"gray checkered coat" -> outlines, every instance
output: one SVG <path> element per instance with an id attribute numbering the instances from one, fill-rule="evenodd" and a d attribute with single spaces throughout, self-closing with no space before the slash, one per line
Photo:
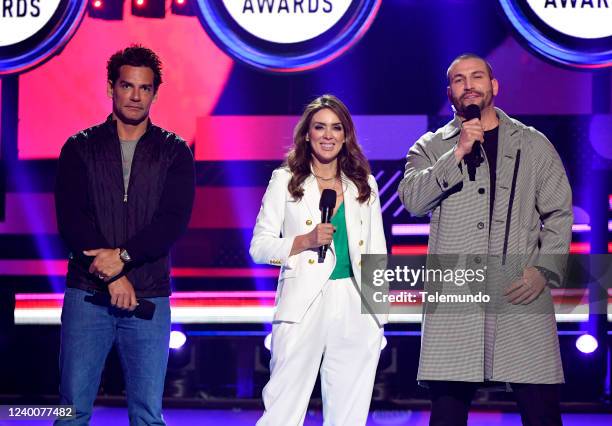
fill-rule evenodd
<path id="1" fill-rule="evenodd" d="M 562 255 L 568 253 L 572 226 L 571 192 L 564 168 L 554 147 L 540 132 L 507 116 L 503 111 L 496 109 L 499 119 L 499 134 L 495 196 L 491 224 L 489 220 L 489 170 L 487 160 L 477 168 L 475 180 L 470 182 L 465 162 L 459 168 L 453 154 L 460 130 L 460 121 L 458 117 L 434 133 L 426 133 L 409 149 L 404 177 L 399 186 L 399 195 L 405 208 L 414 215 L 432 214 L 428 249 L 430 254 L 460 254 L 465 266 L 476 267 L 487 258 L 487 293 L 500 295 L 504 287 L 520 276 L 523 267 L 530 265 L 543 266 L 563 277 L 565 260 Z M 431 314 L 426 304 L 422 327 L 422 341 L 418 380 L 445 380 L 479 382 L 486 380 L 523 383 L 560 383 L 564 381 L 551 293 L 548 286 L 531 305 L 506 305 L 494 309 L 494 314 L 481 306 L 464 307 L 463 311 Z M 443 312 L 445 306 L 438 306 L 438 312 Z"/>

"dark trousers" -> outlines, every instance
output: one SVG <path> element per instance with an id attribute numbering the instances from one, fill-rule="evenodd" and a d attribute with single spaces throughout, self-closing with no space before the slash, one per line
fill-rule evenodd
<path id="1" fill-rule="evenodd" d="M 468 412 L 474 395 L 481 383 L 441 381 L 429 381 L 429 386 L 432 405 L 432 409 L 429 426 L 467 426 Z M 512 383 L 511 387 L 520 412 L 523 426 L 561 426 L 560 402 L 559 385 L 551 384 L 518 384 Z"/>

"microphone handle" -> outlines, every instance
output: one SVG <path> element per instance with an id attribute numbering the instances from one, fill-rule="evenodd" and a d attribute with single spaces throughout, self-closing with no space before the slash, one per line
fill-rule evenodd
<path id="1" fill-rule="evenodd" d="M 481 153 L 481 142 L 476 140 L 472 146 L 472 150 L 465 158 L 468 170 L 469 181 L 475 181 L 476 168 L 480 165 L 483 161 Z"/>
<path id="2" fill-rule="evenodd" d="M 329 245 L 323 245 L 318 248 L 318 263 L 324 263 L 325 257 L 326 257 L 326 253 L 329 248 Z M 328 208 L 324 208 L 321 212 L 321 223 L 330 223 L 331 215 L 331 209 Z"/>
<path id="3" fill-rule="evenodd" d="M 475 141 L 473 145 L 472 150 L 474 153 L 474 157 L 477 162 L 477 166 L 481 163 L 483 162 L 482 154 L 481 149 L 481 142 L 479 141 Z"/>
<path id="4" fill-rule="evenodd" d="M 329 247 L 329 245 L 323 245 L 325 246 L 320 246 L 318 249 L 318 263 L 324 263 L 324 262 L 326 255 L 327 250 Z"/>

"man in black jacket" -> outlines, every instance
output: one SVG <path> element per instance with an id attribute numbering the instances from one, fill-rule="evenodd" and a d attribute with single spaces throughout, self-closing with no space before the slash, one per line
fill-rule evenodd
<path id="1" fill-rule="evenodd" d="M 82 131 L 68 139 L 60 153 L 55 195 L 58 229 L 70 251 L 66 289 L 63 308 L 60 359 L 60 403 L 75 406 L 76 418 L 70 424 L 88 424 L 106 357 L 113 344 L 117 344 L 125 379 L 130 425 L 163 425 L 161 405 L 168 354 L 170 326 L 170 248 L 187 227 L 194 199 L 194 166 L 192 154 L 185 142 L 175 135 L 150 123 L 149 111 L 162 81 L 160 60 L 154 52 L 141 46 L 132 46 L 114 54 L 108 61 L 108 95 L 113 99 L 113 112 L 104 123 Z"/>

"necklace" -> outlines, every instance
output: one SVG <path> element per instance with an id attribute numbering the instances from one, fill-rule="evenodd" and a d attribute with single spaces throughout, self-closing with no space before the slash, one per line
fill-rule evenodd
<path id="1" fill-rule="evenodd" d="M 337 178 L 337 176 L 333 176 L 329 178 L 325 178 L 317 175 L 314 173 L 313 174 L 316 178 L 321 180 L 324 181 L 329 181 L 333 180 Z"/>
<path id="2" fill-rule="evenodd" d="M 317 182 L 318 185 L 321 191 L 327 189 L 331 189 L 335 191 L 336 191 L 338 197 L 339 196 L 344 192 L 342 186 L 338 185 L 340 181 L 338 179 L 334 180 L 331 184 L 328 182 L 332 180 L 330 179 L 325 179 L 325 181 Z"/>

